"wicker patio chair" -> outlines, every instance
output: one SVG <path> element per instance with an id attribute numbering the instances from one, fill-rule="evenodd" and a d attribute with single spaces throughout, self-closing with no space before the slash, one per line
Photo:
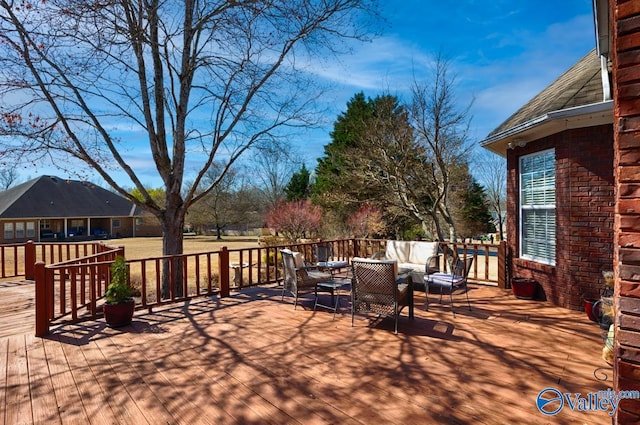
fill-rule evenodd
<path id="1" fill-rule="evenodd" d="M 360 258 L 353 258 L 352 263 L 352 326 L 354 325 L 355 313 L 372 313 L 387 317 L 393 317 L 395 322 L 394 333 L 398 333 L 398 320 L 400 313 L 405 306 L 409 306 L 409 317 L 413 319 L 413 295 L 411 277 L 409 276 L 400 284 L 396 279 L 396 262 L 391 260 L 376 260 Z"/>
<path id="2" fill-rule="evenodd" d="M 455 319 L 455 312 L 453 304 L 453 292 L 460 289 L 464 289 L 469 310 L 471 311 L 470 301 L 469 301 L 467 284 L 468 276 L 473 261 L 473 257 L 466 257 L 463 261 L 458 257 L 452 260 L 450 267 L 453 273 L 434 273 L 425 275 L 424 279 L 425 285 L 426 307 L 428 311 L 429 299 L 429 289 L 432 284 L 440 287 L 440 303 L 442 303 L 443 290 L 446 288 L 449 292 L 451 309 Z"/>
<path id="3" fill-rule="evenodd" d="M 284 248 L 281 252 L 283 262 L 284 280 L 282 296 L 282 301 L 287 291 L 290 291 L 294 298 L 294 310 L 297 306 L 297 301 L 300 294 L 313 292 L 317 298 L 317 283 L 332 280 L 331 274 L 318 271 L 312 266 L 308 266 L 304 263 L 304 259 L 301 253 L 292 251 Z"/>

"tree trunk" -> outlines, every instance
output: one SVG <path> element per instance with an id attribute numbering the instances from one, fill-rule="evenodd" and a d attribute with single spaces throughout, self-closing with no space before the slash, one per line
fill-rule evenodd
<path id="1" fill-rule="evenodd" d="M 161 220 L 163 231 L 163 255 L 174 255 L 183 253 L 183 234 L 184 216 L 179 209 L 171 215 L 167 210 Z M 183 264 L 180 256 L 173 260 L 164 260 L 162 267 L 162 298 L 169 298 L 173 296 L 180 297 L 184 295 L 183 286 Z M 173 281 L 173 289 L 171 284 Z"/>

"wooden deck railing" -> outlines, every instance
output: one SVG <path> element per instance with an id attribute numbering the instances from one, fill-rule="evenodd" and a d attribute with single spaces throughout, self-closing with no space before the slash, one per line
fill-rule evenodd
<path id="1" fill-rule="evenodd" d="M 24 276 L 28 280 L 34 280 L 34 265 L 36 261 L 42 261 L 48 264 L 62 262 L 98 253 L 99 247 L 105 244 L 94 242 L 82 242 L 70 243 L 68 242 L 44 243 L 28 241 L 23 243 L 5 244 L 0 245 L 0 279 Z"/>
<path id="2" fill-rule="evenodd" d="M 306 259 L 312 260 L 315 242 L 288 245 L 235 249 L 229 250 L 224 246 L 218 251 L 128 260 L 130 284 L 138 292 L 136 298 L 137 308 L 151 311 L 155 307 L 196 297 L 218 295 L 225 298 L 231 291 L 253 286 L 278 283 L 282 281 L 282 271 L 280 249 L 287 248 L 302 252 Z M 31 266 L 36 283 L 36 335 L 45 336 L 52 325 L 98 318 L 102 315 L 100 304 L 110 278 L 109 268 L 116 255 L 124 255 L 124 248 L 108 246 L 102 243 L 72 244 L 30 244 L 25 245 L 25 269 L 28 274 Z M 499 245 L 441 243 L 444 260 L 441 264 L 446 264 L 446 256 L 455 252 L 464 257 L 474 256 L 474 264 L 469 277 L 474 282 L 498 282 L 503 274 L 499 269 Z M 322 242 L 332 244 L 335 259 L 348 260 L 356 256 L 367 257 L 380 252 L 384 252 L 386 241 L 370 239 L 342 239 Z M 168 293 L 162 289 L 163 273 L 168 273 L 171 279 Z M 175 273 L 181 271 L 181 288 L 175 288 Z M 50 265 L 46 260 L 62 259 Z"/>
<path id="3" fill-rule="evenodd" d="M 0 245 L 0 278 L 8 278 L 22 276 L 24 275 L 23 263 L 19 259 L 24 258 L 25 244 L 23 243 L 18 243 L 16 244 L 8 244 Z"/>
<path id="4" fill-rule="evenodd" d="M 48 265 L 43 261 L 37 261 L 34 265 L 36 317 L 36 336 L 43 336 L 49 333 L 49 328 L 54 321 L 64 318 L 66 322 L 73 322 L 98 317 L 98 299 L 102 298 L 105 290 L 110 281 L 110 266 L 117 256 L 125 256 L 123 247 L 110 247 L 101 243 L 101 247 L 96 247 L 97 254 L 92 254 L 79 258 Z"/>

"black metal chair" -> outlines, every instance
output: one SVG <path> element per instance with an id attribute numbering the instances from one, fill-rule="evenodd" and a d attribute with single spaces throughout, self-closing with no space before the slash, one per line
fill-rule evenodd
<path id="1" fill-rule="evenodd" d="M 455 312 L 453 304 L 453 292 L 460 289 L 464 289 L 466 296 L 469 310 L 471 311 L 467 285 L 468 275 L 473 261 L 473 257 L 467 257 L 462 260 L 457 256 L 450 264 L 451 273 L 441 273 L 441 272 L 426 274 L 424 278 L 425 285 L 426 307 L 428 311 L 429 299 L 429 289 L 431 285 L 436 285 L 440 287 L 440 303 L 442 303 L 442 297 L 444 289 L 448 289 L 450 296 L 450 303 L 452 312 L 455 319 Z"/>
<path id="2" fill-rule="evenodd" d="M 348 261 L 341 260 L 337 260 L 334 258 L 333 247 L 331 243 L 320 243 L 313 246 L 313 249 L 315 264 L 319 269 L 329 271 L 333 275 L 337 270 L 338 272 L 343 268 L 348 267 Z"/>

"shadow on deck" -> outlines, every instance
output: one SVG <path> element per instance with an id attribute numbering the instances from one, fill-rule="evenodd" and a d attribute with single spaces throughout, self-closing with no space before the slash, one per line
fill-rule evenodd
<path id="1" fill-rule="evenodd" d="M 416 319 L 401 316 L 398 335 L 393 335 L 393 321 L 357 317 L 353 328 L 346 304 L 333 321 L 333 312 L 313 311 L 313 297 L 308 297 L 294 310 L 290 297 L 282 301 L 279 287 L 252 288 L 221 299 L 214 297 L 171 306 L 149 313 L 138 311 L 132 325 L 119 329 L 107 328 L 102 320 L 54 328 L 51 336 L 41 339 L 14 323 L 14 333 L 0 336 L 0 366 L 5 397 L 0 399 L 5 412 L 4 423 L 53 421 L 95 423 L 214 423 L 280 424 L 289 423 L 393 424 L 428 423 L 548 423 L 550 419 L 536 409 L 536 396 L 548 386 L 564 392 L 588 393 L 611 388 L 611 381 L 596 381 L 593 370 L 606 365 L 600 358 L 602 343 L 599 327 L 583 315 L 542 302 L 519 300 L 499 288 L 470 285 L 471 312 L 458 300 L 455 320 L 448 306 L 431 301 L 429 312 L 424 310 L 424 293 L 416 291 Z M 575 412 L 566 407 L 552 419 L 554 423 L 607 423 L 611 421 L 605 412 Z M 18 303 L 14 294 L 13 309 L 31 302 Z M 28 283 L 13 286 L 24 290 Z"/>

